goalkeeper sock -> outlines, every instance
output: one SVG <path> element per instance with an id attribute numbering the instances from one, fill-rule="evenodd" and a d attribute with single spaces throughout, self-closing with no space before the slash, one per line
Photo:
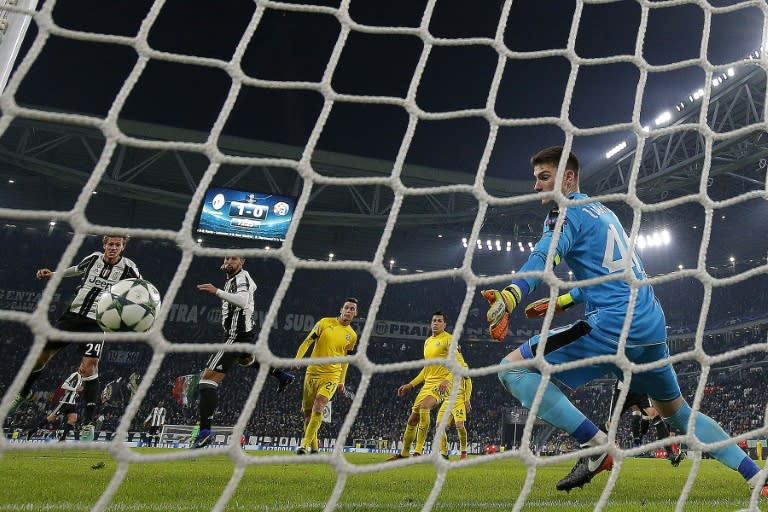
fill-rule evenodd
<path id="1" fill-rule="evenodd" d="M 744 451 L 734 444 L 709 451 L 710 455 L 725 465 L 737 471 L 748 481 L 759 472 L 759 468 Z M 730 437 L 713 419 L 699 411 L 696 415 L 695 422 L 695 435 L 702 443 L 712 443 L 729 439 Z M 687 433 L 688 424 L 692 411 L 689 405 L 684 401 L 676 413 L 664 420 L 683 433 Z"/>
<path id="2" fill-rule="evenodd" d="M 549 382 L 543 395 L 537 415 L 541 419 L 552 425 L 573 435 L 580 444 L 590 443 L 599 431 L 597 427 L 579 411 L 555 385 Z M 532 372 L 526 368 L 515 368 L 511 369 L 503 369 L 497 373 L 499 379 L 506 390 L 521 402 L 526 409 L 530 409 L 542 378 L 539 373 Z M 501 362 L 504 366 L 512 363 L 505 358 Z"/>
<path id="3" fill-rule="evenodd" d="M 310 450 L 317 451 L 319 450 L 319 440 L 317 435 L 312 439 L 310 447 L 312 449 Z"/>
<path id="4" fill-rule="evenodd" d="M 33 370 L 25 382 L 20 392 L 19 391 L 20 396 L 25 397 L 29 395 L 34 384 L 42 374 L 43 368 L 38 369 L 40 370 Z"/>
<path id="5" fill-rule="evenodd" d="M 467 452 L 467 432 L 466 427 L 457 427 L 456 429 L 459 442 L 460 452 Z"/>
<path id="6" fill-rule="evenodd" d="M 212 420 L 217 406 L 217 385 L 210 381 L 201 381 L 199 385 L 199 408 L 200 430 L 210 430 L 212 424 Z"/>
<path id="7" fill-rule="evenodd" d="M 419 411 L 419 422 L 417 427 L 416 442 L 414 452 L 417 453 L 422 454 L 423 448 L 429 428 L 431 417 L 431 410 L 420 408 Z"/>
<path id="8" fill-rule="evenodd" d="M 306 448 L 310 447 L 314 439 L 317 438 L 319 429 L 321 425 L 322 417 L 322 412 L 316 412 L 313 410 L 311 414 L 311 418 L 307 425 L 304 438 L 302 441 L 301 447 Z"/>
<path id="9" fill-rule="evenodd" d="M 88 424 L 92 423 L 95 414 L 100 392 L 100 386 L 98 373 L 92 376 L 83 378 L 83 385 L 84 389 L 83 393 L 86 403 L 85 411 L 83 417 L 83 424 Z"/>
<path id="10" fill-rule="evenodd" d="M 416 435 L 417 427 L 419 425 L 413 425 L 407 424 L 403 437 L 403 447 L 401 451 L 401 456 L 408 457 L 409 455 L 411 445 Z"/>

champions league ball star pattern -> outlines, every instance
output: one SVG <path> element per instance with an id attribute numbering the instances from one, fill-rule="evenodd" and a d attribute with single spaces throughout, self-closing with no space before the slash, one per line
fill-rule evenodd
<path id="1" fill-rule="evenodd" d="M 153 284 L 143 279 L 134 278 L 120 281 L 114 285 L 108 290 L 102 293 L 98 301 L 96 319 L 100 327 L 106 332 L 118 331 L 123 332 L 144 332 L 152 327 L 156 314 L 161 304 L 161 298 L 158 290 Z"/>

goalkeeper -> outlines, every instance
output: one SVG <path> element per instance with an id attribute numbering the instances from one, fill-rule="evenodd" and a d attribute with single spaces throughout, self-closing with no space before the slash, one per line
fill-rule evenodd
<path id="1" fill-rule="evenodd" d="M 536 272 L 540 274 L 516 279 L 502 290 L 484 290 L 482 295 L 491 303 L 487 315 L 492 336 L 501 341 L 506 335 L 510 312 L 541 282 L 551 248 L 554 266 L 564 259 L 578 280 L 610 278 L 581 289 L 587 318 L 565 327 L 551 330 L 542 348 L 539 335 L 534 336 L 500 361 L 506 367 L 497 373 L 502 386 L 529 409 L 543 380 L 536 367 L 520 365 L 524 361 L 534 359 L 538 352 L 548 363 L 556 365 L 599 356 L 615 356 L 619 351 L 619 341 L 633 294 L 631 283 L 636 283 L 633 315 L 628 325 L 625 343 L 620 355 L 636 365 L 667 361 L 665 365 L 632 376 L 628 383 L 636 392 L 647 394 L 667 422 L 685 434 L 692 415 L 697 439 L 704 443 L 728 442 L 729 436 L 714 420 L 700 412 L 695 415 L 682 396 L 673 367 L 669 362 L 664 313 L 650 286 L 642 282 L 648 279 L 637 252 L 630 252 L 628 238 L 616 215 L 604 205 L 579 192 L 579 163 L 573 152 L 564 156 L 562 146 L 542 150 L 531 158 L 536 192 L 547 193 L 542 202 L 546 204 L 552 200 L 561 159 L 565 160 L 559 190 L 568 200 L 580 202 L 561 210 L 556 205 L 545 219 L 542 236 L 519 273 Z M 567 491 L 585 484 L 602 471 L 612 469 L 613 462 L 607 435 L 581 413 L 557 386 L 547 382 L 536 414 L 539 418 L 569 433 L 584 447 L 601 447 L 607 451 L 580 459 L 568 475 L 557 483 L 557 489 Z M 751 488 L 759 486 L 762 495 L 768 498 L 768 488 L 760 477 L 758 466 L 733 443 L 710 451 L 711 456 L 730 468 L 739 472 Z M 623 378 L 623 371 L 612 362 L 598 362 L 558 372 L 557 378 L 573 389 L 609 372 Z"/>
<path id="2" fill-rule="evenodd" d="M 667 425 L 657 410 L 653 407 L 649 397 L 634 391 L 630 388 L 624 401 L 619 416 L 631 410 L 631 430 L 633 438 L 633 447 L 641 446 L 643 437 L 652 424 L 657 434 L 657 439 L 665 439 L 672 435 Z M 577 304 L 583 302 L 583 295 L 580 289 L 576 288 L 558 297 L 555 302 L 555 315 L 559 314 Z M 549 307 L 550 298 L 544 298 L 529 304 L 525 309 L 525 315 L 529 318 L 535 318 L 544 317 Z M 604 431 L 608 432 L 610 419 L 617 405 L 623 386 L 622 380 L 617 379 L 613 390 L 611 403 Z M 673 466 L 677 467 L 685 458 L 685 452 L 681 450 L 679 444 L 673 443 L 667 451 L 667 457 Z"/>

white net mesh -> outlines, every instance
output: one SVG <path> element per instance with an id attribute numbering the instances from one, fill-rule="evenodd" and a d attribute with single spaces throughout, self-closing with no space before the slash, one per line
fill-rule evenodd
<path id="1" fill-rule="evenodd" d="M 287 366 L 294 362 L 271 351 L 268 339 L 296 273 L 307 269 L 365 273 L 376 282 L 356 354 L 347 359 L 360 373 L 359 386 L 330 454 L 298 460 L 293 456 L 247 457 L 236 444 L 206 451 L 205 455 L 227 454 L 237 466 L 213 509 L 219 511 L 226 509 L 250 465 L 329 461 L 336 473 L 336 483 L 324 509 L 337 510 L 350 475 L 382 471 L 390 465 L 355 465 L 343 457 L 343 446 L 364 403 L 373 376 L 383 372 L 416 371 L 424 365 L 420 360 L 381 365 L 367 355 L 388 287 L 448 279 L 464 280 L 467 289 L 452 307 L 460 312 L 455 324 L 452 352 L 465 328 L 479 290 L 513 278 L 512 268 L 488 275 L 478 270 L 476 245 L 496 212 L 533 205 L 542 199 L 537 194 L 514 191 L 505 195 L 489 192 L 489 169 L 501 130 L 553 126 L 562 131 L 564 148 L 572 149 L 577 139 L 626 132 L 634 155 L 648 154 L 663 139 L 694 132 L 698 146 L 688 150 L 704 156 L 692 179 L 694 190 L 671 199 L 651 200 L 641 197 L 652 174 L 638 156 L 624 168 L 617 164 L 622 185 L 596 180 L 601 201 L 621 203 L 630 211 L 632 250 L 639 241 L 642 216 L 693 204 L 703 209 L 702 241 L 694 264 L 678 271 L 663 273 L 650 281 L 656 286 L 690 277 L 703 284 L 701 315 L 695 328 L 695 345 L 675 359 L 697 361 L 703 371 L 690 405 L 697 410 L 704 395 L 710 366 L 731 358 L 765 351 L 764 347 L 747 347 L 715 357 L 702 348 L 713 289 L 751 280 L 767 272 L 764 263 L 726 277 L 713 275 L 707 257 L 717 213 L 767 196 L 764 177 L 760 187 L 719 200 L 709 193 L 713 156 L 724 143 L 766 130 L 764 92 L 746 121 L 721 117 L 704 107 L 696 119 L 668 125 L 661 122 L 650 131 L 642 124 L 644 94 L 649 75 L 697 66 L 704 72 L 701 91 L 690 105 L 715 105 L 717 93 L 715 81 L 739 62 L 712 64 L 707 53 L 713 17 L 751 8 L 765 23 L 766 5 L 757 0 L 717 8 L 705 2 L 638 2 L 638 31 L 632 52 L 590 59 L 577 54 L 577 38 L 590 36 L 579 31 L 585 10 L 611 2 L 576 2 L 567 42 L 564 48 L 529 51 L 513 51 L 504 40 L 514 1 L 502 2 L 492 37 L 436 37 L 430 29 L 438 1 L 428 1 L 416 26 L 381 26 L 356 22 L 349 0 L 333 7 L 277 2 L 257 2 L 229 59 L 205 57 L 156 50 L 151 43 L 151 32 L 168 4 L 159 0 L 151 4 L 135 35 L 115 35 L 66 28 L 55 20 L 56 1 L 48 1 L 32 16 L 38 32 L 1 98 L 0 134 L 8 132 L 15 121 L 27 120 L 99 130 L 105 141 L 71 209 L 0 208 L 0 216 L 10 220 L 47 222 L 52 219 L 69 224 L 75 233 L 59 260 L 55 275 L 31 313 L 0 309 L 0 321 L 24 323 L 34 335 L 34 345 L 2 399 L 2 409 L 7 410 L 53 330 L 48 318 L 64 269 L 72 264 L 89 234 L 107 234 L 117 229 L 133 237 L 173 242 L 183 254 L 163 297 L 165 306 L 148 335 L 116 334 L 109 341 L 148 343 L 154 354 L 110 442 L 93 446 L 110 452 L 120 464 L 93 510 L 106 511 L 134 463 L 199 458 L 199 451 L 140 456 L 124 444 L 130 425 L 167 356 L 177 353 L 209 353 L 214 349 L 250 351 L 252 346 L 169 343 L 163 329 L 184 279 L 195 258 L 221 256 L 222 250 L 199 245 L 193 228 L 204 194 L 225 165 L 265 169 L 299 175 L 301 184 L 295 217 L 284 244 L 276 249 L 243 249 L 245 256 L 269 258 L 283 263 L 285 271 L 262 322 L 256 350 L 262 366 L 232 432 L 238 439 L 258 404 L 269 366 Z M 99 188 L 111 178 L 109 170 L 124 147 L 202 155 L 210 162 L 197 181 L 180 229 L 114 226 L 99 223 L 86 213 Z M 68 113 L 23 106 L 17 102 L 17 93 L 49 40 L 55 37 L 91 44 L 110 44 L 133 49 L 138 55 L 104 116 Z M 135 136 L 120 116 L 143 74 L 154 60 L 220 70 L 229 80 L 225 98 L 203 141 L 151 139 Z M 298 233 L 309 204 L 327 187 L 365 187 L 387 188 L 392 198 L 375 250 L 368 261 L 297 256 Z M 294 157 L 260 157 L 248 152 L 233 154 L 221 148 L 225 129 L 245 88 L 310 91 L 323 97 L 302 152 Z M 393 235 L 401 227 L 401 212 L 408 200 L 432 201 L 439 195 L 467 195 L 474 203 L 465 251 L 457 266 L 429 272 L 396 274 L 389 259 Z M 407 123 L 390 170 L 380 176 L 366 172 L 332 175 L 323 168 L 318 145 L 334 108 L 343 103 L 394 106 L 407 115 Z M 243 70 L 243 59 L 266 14 L 299 13 L 338 21 L 339 31 L 318 81 L 257 79 Z M 403 96 L 339 93 L 333 80 L 349 38 L 354 34 L 412 36 L 422 45 Z M 473 176 L 449 185 L 451 178 L 433 177 L 434 185 L 412 186 L 406 162 L 420 123 L 480 118 L 488 127 Z M 492 51 L 496 62 L 481 106 L 429 112 L 416 99 L 432 53 L 450 47 L 481 47 Z M 625 63 L 640 71 L 630 121 L 580 129 L 571 119 L 572 99 L 579 74 L 592 67 Z M 500 90 L 507 65 L 552 57 L 567 60 L 563 102 L 555 116 L 507 117 L 498 114 Z M 651 15 L 689 3 L 703 15 L 700 49 L 694 58 L 658 65 L 649 64 L 643 53 L 645 32 Z M 543 459 L 530 448 L 535 416 L 529 414 L 519 449 L 500 456 L 522 460 L 528 468 L 524 485 L 511 508 L 522 510 L 534 485 L 538 468 L 575 455 Z M 451 466 L 434 451 L 428 462 L 436 467 L 436 479 L 422 510 L 434 509 Z M 594 509 L 599 510 L 608 505 L 624 459 L 639 452 L 612 448 L 616 466 Z M 575 284 L 549 270 L 542 276 L 553 298 Z M 697 475 L 700 461 L 697 457 L 675 509 L 682 510 Z M 55 331 L 56 340 L 100 341 L 101 336 Z M 0 451 L 43 448 L 37 445 L 20 445 L 1 439 Z M 623 339 L 616 362 L 630 378 L 633 367 L 623 354 Z M 539 355 L 534 364 L 548 382 L 554 373 Z M 471 376 L 493 375 L 500 367 L 488 366 L 471 370 Z M 767 62 L 759 53 L 749 64 L 761 73 Z M 628 258 L 623 269 L 635 291 L 640 283 L 633 279 Z M 464 373 L 453 359 L 448 362 L 458 380 Z M 561 206 L 573 205 L 559 192 L 552 195 Z M 531 410 L 537 411 L 545 388 L 540 387 Z M 684 439 L 694 451 L 702 446 L 694 437 Z M 609 435 L 614 440 L 618 418 L 614 418 Z M 543 332 L 553 323 L 551 314 L 544 319 Z M 762 415 L 753 434 L 764 432 Z M 60 449 L 79 449 L 79 445 L 65 444 Z M 750 506 L 755 509 L 758 495 L 754 493 Z M 483 464 L 484 459 L 475 459 L 467 465 Z M 403 464 L 425 463 L 414 458 Z M 579 455 L 597 453 L 603 446 Z M 650 447 L 666 445 L 660 440 Z M 437 433 L 445 431 L 444 420 Z M 551 247 L 548 262 L 555 256 Z"/>

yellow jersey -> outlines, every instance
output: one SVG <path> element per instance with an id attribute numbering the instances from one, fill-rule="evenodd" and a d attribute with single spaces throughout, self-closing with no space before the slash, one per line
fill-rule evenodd
<path id="1" fill-rule="evenodd" d="M 428 337 L 424 343 L 423 356 L 425 360 L 438 358 L 447 359 L 450 357 L 448 352 L 451 340 L 451 333 L 444 331 L 442 333 Z M 453 377 L 451 371 L 446 367 L 440 364 L 425 366 L 422 370 L 410 383 L 414 387 L 422 382 L 427 381 L 441 382 L 445 380 L 453 381 Z M 460 351 L 456 351 L 456 359 L 459 365 L 467 369 L 468 367 Z"/>
<path id="2" fill-rule="evenodd" d="M 355 348 L 357 335 L 351 325 L 344 326 L 334 317 L 327 317 L 319 320 L 315 325 L 298 349 L 295 359 L 301 359 L 312 344 L 314 345 L 310 358 L 335 357 L 345 356 Z M 339 384 L 344 384 L 348 363 L 330 363 L 318 365 L 309 365 L 306 372 L 308 376 L 336 377 Z"/>

